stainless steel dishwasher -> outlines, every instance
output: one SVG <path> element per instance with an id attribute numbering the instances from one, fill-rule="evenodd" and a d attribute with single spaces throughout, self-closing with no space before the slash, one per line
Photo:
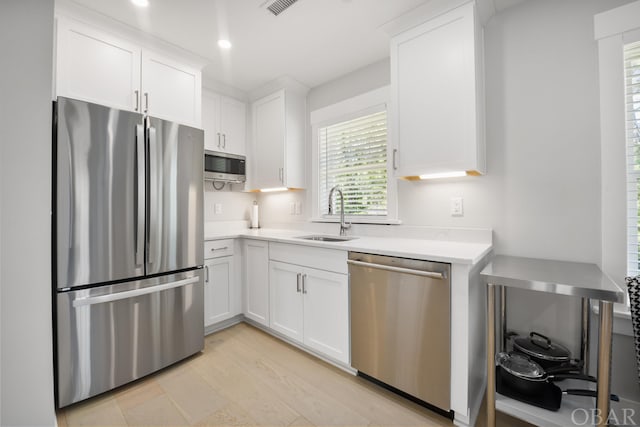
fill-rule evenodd
<path id="1" fill-rule="evenodd" d="M 348 258 L 350 282 L 351 334 L 351 355 L 352 367 L 365 375 L 438 408 L 450 415 L 450 374 L 450 264 L 350 252 Z"/>

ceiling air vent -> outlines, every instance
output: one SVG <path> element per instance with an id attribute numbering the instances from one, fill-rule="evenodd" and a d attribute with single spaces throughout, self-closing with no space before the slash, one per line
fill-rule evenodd
<path id="1" fill-rule="evenodd" d="M 274 1 L 269 1 L 265 3 L 267 8 L 273 15 L 277 16 L 283 12 L 292 5 L 299 0 L 276 0 Z"/>

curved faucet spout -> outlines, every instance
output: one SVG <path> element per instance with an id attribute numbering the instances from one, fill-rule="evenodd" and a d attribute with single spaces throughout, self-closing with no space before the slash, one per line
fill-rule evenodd
<path id="1" fill-rule="evenodd" d="M 340 219 L 340 236 L 345 236 L 347 230 L 351 227 L 351 223 L 345 223 L 344 214 L 344 198 L 343 193 L 339 187 L 339 184 L 330 189 L 328 200 L 328 214 L 331 215 L 333 214 L 333 197 L 334 191 L 337 191 L 340 197 L 341 204 Z"/>

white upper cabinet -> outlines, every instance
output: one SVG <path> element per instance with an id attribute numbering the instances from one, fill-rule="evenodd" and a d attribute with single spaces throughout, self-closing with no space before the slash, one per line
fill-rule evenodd
<path id="1" fill-rule="evenodd" d="M 246 155 L 246 104 L 241 101 L 215 93 L 205 89 L 202 94 L 202 126 L 205 131 L 205 149 L 208 150 L 240 155 Z"/>
<path id="2" fill-rule="evenodd" d="M 477 20 L 474 2 L 470 2 L 393 37 L 391 41 L 391 128 L 394 142 L 397 149 L 394 166 L 396 177 L 416 177 L 424 174 L 463 171 L 473 174 L 485 173 L 484 108 L 482 29 Z"/>
<path id="3" fill-rule="evenodd" d="M 201 71 L 177 62 L 161 54 L 145 50 L 142 53 L 142 77 L 143 111 L 147 112 L 150 116 L 173 121 L 193 126 L 200 127 L 201 123 Z"/>
<path id="4" fill-rule="evenodd" d="M 201 73 L 199 69 L 181 63 L 168 57 L 102 31 L 77 21 L 63 17 L 57 18 L 56 63 L 56 95 L 83 100 L 119 109 L 147 113 L 152 116 L 196 127 L 201 126 Z"/>
<path id="5" fill-rule="evenodd" d="M 253 177 L 251 183 L 251 188 L 258 189 L 281 187 L 296 188 L 304 188 L 305 184 L 304 166 L 305 162 L 304 154 L 306 101 L 305 96 L 289 90 L 281 90 L 256 101 L 252 105 L 253 127 Z"/>
<path id="6" fill-rule="evenodd" d="M 121 110 L 140 111 L 140 84 L 141 48 L 75 21 L 59 18 L 57 24 L 56 95 L 107 105 Z"/>

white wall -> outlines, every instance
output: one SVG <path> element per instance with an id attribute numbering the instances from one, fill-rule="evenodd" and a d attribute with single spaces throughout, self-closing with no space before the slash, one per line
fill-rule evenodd
<path id="1" fill-rule="evenodd" d="M 211 181 L 205 181 L 204 186 L 204 222 L 227 221 L 234 221 L 249 220 L 249 214 L 251 205 L 257 198 L 258 194 L 254 193 L 245 193 L 233 188 L 235 185 L 226 184 L 222 190 L 216 190 L 213 186 Z M 215 204 L 220 204 L 221 213 L 215 213 Z M 221 183 L 216 183 L 216 187 L 220 188 Z"/>
<path id="2" fill-rule="evenodd" d="M 0 4 L 0 51 L 3 67 L 0 91 L 2 98 L 0 105 L 0 189 L 1 193 L 0 244 L 1 355 L 0 360 L 1 384 L 1 409 L 0 424 L 4 426 L 55 426 L 53 391 L 51 272 L 51 217 L 51 103 L 53 31 L 53 2 L 37 0 L 3 0 Z"/>

